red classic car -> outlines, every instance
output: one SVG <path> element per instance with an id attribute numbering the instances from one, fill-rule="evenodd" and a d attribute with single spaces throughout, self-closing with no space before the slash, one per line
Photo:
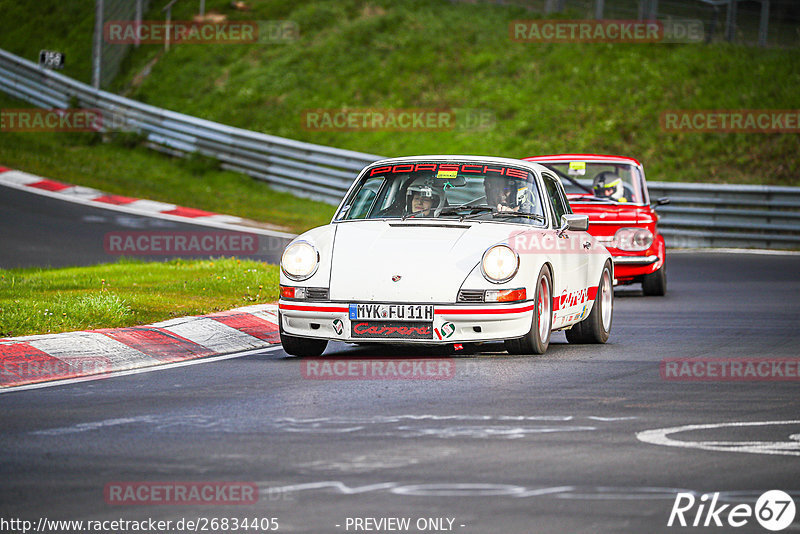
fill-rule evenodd
<path id="1" fill-rule="evenodd" d="M 642 164 L 635 159 L 621 156 L 582 154 L 564 154 L 530 157 L 523 159 L 544 165 L 558 174 L 570 192 L 568 196 L 573 213 L 589 215 L 589 232 L 609 250 L 613 257 L 616 284 L 641 283 L 644 295 L 661 296 L 666 293 L 665 250 L 664 238 L 657 230 L 658 216 L 655 211 L 656 206 L 668 203 L 670 199 L 660 198 L 651 206 Z"/>

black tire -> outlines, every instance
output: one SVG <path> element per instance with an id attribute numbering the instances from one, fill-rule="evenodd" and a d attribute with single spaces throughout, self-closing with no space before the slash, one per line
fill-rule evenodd
<path id="1" fill-rule="evenodd" d="M 323 339 L 319 339 L 303 338 L 289 335 L 281 332 L 280 337 L 283 350 L 289 355 L 301 357 L 316 357 L 321 355 L 327 347 L 328 341 Z"/>
<path id="2" fill-rule="evenodd" d="M 534 301 L 535 304 L 531 329 L 524 337 L 505 341 L 504 344 L 507 351 L 511 354 L 519 355 L 524 354 L 542 354 L 548 349 L 552 328 L 552 312 L 553 308 L 552 285 L 552 277 L 548 267 L 544 265 L 537 279 Z M 542 322 L 542 311 L 546 321 L 546 326 Z M 544 334 L 540 333 L 544 329 Z M 542 298 L 539 297 L 542 292 Z"/>
<path id="3" fill-rule="evenodd" d="M 604 265 L 593 306 L 589 316 L 565 332 L 568 342 L 575 344 L 607 343 L 610 333 L 611 325 L 613 321 L 613 276 L 610 262 Z M 604 305 L 610 306 L 607 324 L 604 324 Z M 608 300 L 604 304 L 604 294 Z"/>
<path id="4" fill-rule="evenodd" d="M 642 280 L 642 288 L 644 296 L 663 296 L 666 294 L 667 284 L 665 263 L 663 263 L 661 267 L 656 271 L 650 274 L 645 275 Z"/>
<path id="5" fill-rule="evenodd" d="M 323 339 L 304 338 L 286 334 L 283 330 L 282 324 L 282 318 L 279 313 L 278 323 L 279 321 L 279 331 L 281 343 L 284 351 L 289 355 L 301 357 L 316 357 L 321 355 L 327 347 L 328 341 Z"/>

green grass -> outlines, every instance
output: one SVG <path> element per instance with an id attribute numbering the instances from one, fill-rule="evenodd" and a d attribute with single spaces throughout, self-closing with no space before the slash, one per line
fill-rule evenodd
<path id="1" fill-rule="evenodd" d="M 173 47 L 153 68 L 151 75 L 130 94 L 139 100 L 236 126 L 306 141 L 389 156 L 429 153 L 493 154 L 513 157 L 562 152 L 616 153 L 634 156 L 644 161 L 650 180 L 785 184 L 800 185 L 800 135 L 789 134 L 669 133 L 660 130 L 659 117 L 663 111 L 679 109 L 799 109 L 800 105 L 800 55 L 796 49 L 763 48 L 723 44 L 536 44 L 511 42 L 507 36 L 510 21 L 540 16 L 518 7 L 433 0 L 250 1 L 252 12 L 236 12 L 226 0 L 208 0 L 207 7 L 237 19 L 288 19 L 298 23 L 302 37 L 296 43 L 264 45 L 186 45 Z M 486 131 L 402 132 L 325 132 L 304 130 L 300 119 L 307 108 L 474 108 L 491 110 L 496 118 L 494 127 Z M 119 89 L 127 86 L 134 73 L 161 48 L 152 44 L 137 51 L 130 60 L 130 71 L 115 82 Z M 175 18 L 187 18 L 195 6 L 186 3 L 180 8 L 188 12 Z"/>
<path id="2" fill-rule="evenodd" d="M 513 157 L 562 152 L 616 153 L 634 156 L 644 161 L 650 180 L 752 183 L 800 185 L 800 134 L 667 133 L 658 126 L 662 111 L 680 109 L 800 109 L 800 55 L 796 49 L 763 48 L 725 44 L 537 44 L 512 42 L 507 35 L 510 21 L 542 16 L 519 6 L 431 0 L 249 0 L 250 12 L 236 11 L 229 0 L 207 0 L 206 9 L 227 15 L 230 19 L 294 21 L 300 27 L 301 39 L 288 44 L 176 45 L 159 60 L 141 86 L 130 85 L 135 75 L 164 48 L 159 45 L 144 45 L 130 56 L 112 88 L 152 104 L 236 126 L 295 139 L 388 156 L 429 153 L 493 154 Z M 305 130 L 300 121 L 306 109 L 345 108 L 470 108 L 490 110 L 497 120 L 489 130 L 425 132 L 325 132 Z M 49 48 L 74 48 L 75 73 L 85 72 L 90 41 L 91 1 L 81 0 L 68 8 L 53 0 L 26 5 L 27 20 L 17 25 L 14 0 L 0 0 L 4 22 L 0 24 L 0 45 L 32 56 L 42 47 L 41 28 L 53 28 L 46 39 Z M 197 10 L 197 2 L 179 2 L 174 6 L 173 19 L 186 20 Z M 145 18 L 161 19 L 160 6 L 154 5 Z"/>
<path id="3" fill-rule="evenodd" d="M 280 226 L 297 233 L 329 222 L 335 208 L 327 204 L 299 198 L 287 193 L 275 191 L 262 182 L 242 174 L 219 170 L 214 161 L 201 158 L 186 160 L 167 156 L 139 146 L 130 147 L 130 139 L 123 136 L 109 143 L 101 143 L 97 134 L 87 133 L 58 133 L 2 132 L 0 136 L 0 165 L 21 170 L 56 180 L 96 188 L 110 193 L 162 201 L 209 211 L 235 215 Z M 0 108 L 27 107 L 24 103 L 0 95 Z"/>
<path id="4" fill-rule="evenodd" d="M 176 317 L 211 313 L 236 307 L 275 301 L 278 296 L 278 267 L 253 261 L 220 258 L 211 260 L 179 260 L 149 263 L 122 259 L 116 263 L 89 267 L 0 270 L 0 337 L 18 336 L 90 329 L 120 327 L 151 323 Z"/>

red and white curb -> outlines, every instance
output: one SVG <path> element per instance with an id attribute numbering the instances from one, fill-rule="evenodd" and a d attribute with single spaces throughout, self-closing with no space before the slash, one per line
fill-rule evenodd
<path id="1" fill-rule="evenodd" d="M 236 216 L 213 213 L 198 209 L 179 206 L 174 204 L 110 194 L 96 189 L 68 184 L 20 171 L 0 166 L 0 185 L 76 203 L 118 211 L 181 222 L 189 222 L 200 225 L 226 229 L 240 230 L 245 229 L 249 232 L 292 239 L 295 234 L 255 227 L 250 221 Z"/>
<path id="2" fill-rule="evenodd" d="M 124 374 L 133 370 L 191 360 L 270 348 L 279 345 L 278 311 L 275 303 L 245 307 L 208 315 L 183 317 L 149 325 L 112 329 L 106 329 L 0 339 L 0 391 L 27 385 L 88 377 L 105 377 Z"/>

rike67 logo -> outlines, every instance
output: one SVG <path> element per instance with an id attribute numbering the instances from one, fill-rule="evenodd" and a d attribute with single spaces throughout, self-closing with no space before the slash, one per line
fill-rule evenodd
<path id="1" fill-rule="evenodd" d="M 762 494 L 757 500 L 754 507 L 748 504 L 718 504 L 720 493 L 704 494 L 698 499 L 691 493 L 682 492 L 677 495 L 666 526 L 696 527 L 723 526 L 738 528 L 748 524 L 754 518 L 764 528 L 770 531 L 780 531 L 785 529 L 793 523 L 796 511 L 795 503 L 790 495 L 780 490 L 771 490 Z"/>

